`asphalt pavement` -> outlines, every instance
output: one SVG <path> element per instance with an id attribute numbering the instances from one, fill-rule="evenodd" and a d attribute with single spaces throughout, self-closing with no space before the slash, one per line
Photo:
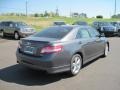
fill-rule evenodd
<path id="1" fill-rule="evenodd" d="M 110 52 L 108 56 L 109 57 L 103 58 L 101 57 L 85 65 L 84 67 L 78 75 L 74 77 L 71 77 L 68 73 L 52 74 L 48 74 L 45 72 L 32 70 L 17 64 L 16 61 L 16 57 L 15 55 L 16 49 L 18 45 L 18 40 L 11 39 L 7 38 L 3 39 L 0 38 L 0 90 L 120 90 L 120 38 L 116 37 L 110 38 L 109 37 L 110 45 Z"/>

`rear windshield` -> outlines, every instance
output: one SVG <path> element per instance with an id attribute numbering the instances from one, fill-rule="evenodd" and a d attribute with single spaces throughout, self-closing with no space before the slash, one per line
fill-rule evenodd
<path id="1" fill-rule="evenodd" d="M 78 22 L 79 25 L 87 25 L 87 23 L 85 22 Z"/>
<path id="2" fill-rule="evenodd" d="M 34 37 L 41 37 L 54 38 L 60 39 L 67 35 L 73 28 L 71 27 L 51 27 L 49 28 L 48 28 L 44 30 L 43 30 L 40 32 L 34 35 Z"/>
<path id="3" fill-rule="evenodd" d="M 54 22 L 55 25 L 65 25 L 65 23 L 63 22 Z"/>

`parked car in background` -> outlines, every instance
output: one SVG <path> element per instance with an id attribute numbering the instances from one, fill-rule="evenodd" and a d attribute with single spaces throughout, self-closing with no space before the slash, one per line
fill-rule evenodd
<path id="1" fill-rule="evenodd" d="M 0 29 L 1 35 L 2 37 L 9 36 L 14 36 L 15 39 L 18 39 L 22 37 L 26 37 L 35 33 L 35 30 L 28 25 L 22 22 L 6 21 L 4 21 L 0 23 Z"/>
<path id="2" fill-rule="evenodd" d="M 58 26 L 65 25 L 67 24 L 63 21 L 54 21 L 53 24 L 54 26 Z"/>
<path id="3" fill-rule="evenodd" d="M 118 32 L 118 36 L 120 36 L 120 22 L 119 21 L 117 22 L 111 22 L 112 25 L 115 26 Z"/>
<path id="4" fill-rule="evenodd" d="M 69 71 L 71 75 L 77 75 L 82 67 L 82 65 L 100 56 L 102 56 L 106 57 L 108 53 L 109 49 L 109 43 L 107 39 L 105 37 L 98 33 L 98 31 L 93 28 L 89 26 L 75 26 L 71 25 L 73 26 L 56 26 L 50 27 L 46 29 L 41 31 L 34 35 L 26 38 L 21 39 L 19 43 L 19 46 L 16 52 L 17 60 L 18 63 L 34 69 L 44 70 L 48 72 L 49 73 L 55 73 Z"/>
<path id="5" fill-rule="evenodd" d="M 84 21 L 77 21 L 72 24 L 73 25 L 84 25 L 84 26 L 88 25 L 88 23 Z"/>
<path id="6" fill-rule="evenodd" d="M 93 22 L 93 27 L 99 31 L 100 33 L 104 33 L 106 37 L 107 36 L 113 36 L 117 35 L 118 32 L 115 26 L 114 26 L 109 22 L 101 22 L 97 21 L 99 22 Z"/>

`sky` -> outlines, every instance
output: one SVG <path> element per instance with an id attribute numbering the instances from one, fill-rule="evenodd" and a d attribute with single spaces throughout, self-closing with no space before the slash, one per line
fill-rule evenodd
<path id="1" fill-rule="evenodd" d="M 28 4 L 28 12 L 29 14 L 38 13 L 42 13 L 46 10 L 50 12 L 51 11 L 56 11 L 54 10 L 58 7 L 60 15 L 67 16 L 71 15 L 70 14 L 70 12 L 86 13 L 88 17 L 95 17 L 97 15 L 102 15 L 107 18 L 108 17 L 109 17 L 114 14 L 114 6 L 115 0 L 27 0 Z M 9 13 L 13 12 L 18 13 L 25 13 L 25 4 L 26 0 L 0 0 L 0 14 L 3 13 Z M 120 13 L 120 0 L 117 0 L 117 13 Z"/>

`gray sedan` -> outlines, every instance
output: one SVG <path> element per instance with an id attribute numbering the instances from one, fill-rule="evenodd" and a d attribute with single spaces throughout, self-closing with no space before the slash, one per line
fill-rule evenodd
<path id="1" fill-rule="evenodd" d="M 53 26 L 41 31 L 34 35 L 26 38 L 21 39 L 19 43 L 19 46 L 16 53 L 18 63 L 31 68 L 40 70 L 44 70 L 48 72 L 49 73 L 55 73 L 69 71 L 71 75 L 77 75 L 84 64 L 100 56 L 104 56 L 105 58 L 108 54 L 109 48 L 109 43 L 107 39 L 101 34 L 100 34 L 93 28 L 89 26 Z"/>

